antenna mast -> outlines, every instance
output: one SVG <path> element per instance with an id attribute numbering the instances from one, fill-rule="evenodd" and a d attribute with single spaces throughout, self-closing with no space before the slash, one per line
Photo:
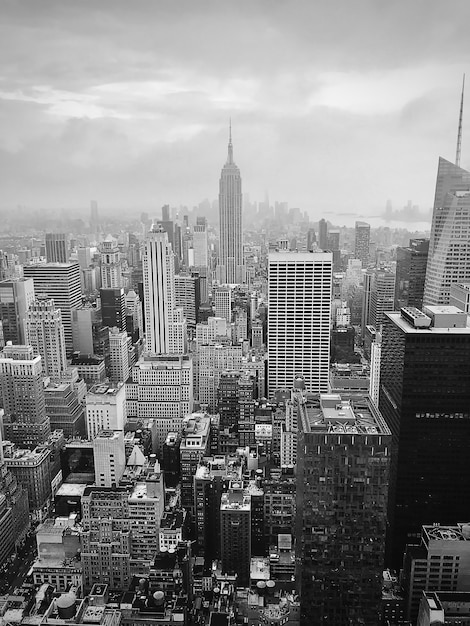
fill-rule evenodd
<path id="1" fill-rule="evenodd" d="M 462 90 L 460 108 L 459 121 L 457 141 L 456 155 L 455 164 L 460 167 L 461 150 L 462 128 L 463 111 L 464 95 L 465 77 L 465 73 L 463 76 Z"/>

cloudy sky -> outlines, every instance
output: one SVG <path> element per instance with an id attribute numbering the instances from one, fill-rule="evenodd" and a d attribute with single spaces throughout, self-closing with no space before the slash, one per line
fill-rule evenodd
<path id="1" fill-rule="evenodd" d="M 0 206 L 63 207 L 72 209 L 87 206 L 94 197 L 102 208 L 156 209 L 165 203 L 194 205 L 205 198 L 214 199 L 218 192 L 218 177 L 226 156 L 228 121 L 232 117 L 235 160 L 241 169 L 244 189 L 252 199 L 278 199 L 310 211 L 315 219 L 327 213 L 374 215 L 383 211 L 389 197 L 397 210 L 410 198 L 424 210 L 432 204 L 438 156 L 454 159 L 462 73 L 470 71 L 469 0 L 353 0 L 241 0 L 237 2 L 161 0 L 0 0 Z M 470 168 L 470 109 L 464 122 L 462 166 Z"/>

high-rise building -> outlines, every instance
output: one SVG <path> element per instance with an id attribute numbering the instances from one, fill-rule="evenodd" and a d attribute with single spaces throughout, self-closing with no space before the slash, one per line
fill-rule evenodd
<path id="1" fill-rule="evenodd" d="M 51 451 L 45 446 L 39 446 L 32 450 L 26 449 L 22 446 L 13 446 L 9 454 L 5 454 L 5 462 L 6 466 L 12 473 L 28 493 L 28 500 L 31 518 L 35 522 L 44 520 L 47 516 L 51 501 L 52 494 L 51 487 Z"/>
<path id="2" fill-rule="evenodd" d="M 217 400 L 217 392 L 221 375 L 225 370 L 239 370 L 242 363 L 242 350 L 241 346 L 226 345 L 214 341 L 198 347 L 198 362 L 197 385 L 196 393 L 200 402 L 207 405 L 210 411 L 215 411 Z"/>
<path id="3" fill-rule="evenodd" d="M 0 493 L 0 566 L 4 567 L 14 548 L 14 533 L 12 509 L 8 505 L 6 495 Z"/>
<path id="4" fill-rule="evenodd" d="M 369 260 L 370 232 L 370 226 L 368 223 L 361 221 L 356 221 L 355 226 L 355 242 L 354 255 L 356 259 L 360 259 L 362 263 L 362 267 L 367 267 Z"/>
<path id="5" fill-rule="evenodd" d="M 268 269 L 268 290 L 269 306 L 268 329 L 268 393 L 272 394 L 279 389 L 290 389 L 295 375 L 304 376 L 307 390 L 311 392 L 328 392 L 330 341 L 330 321 L 332 282 L 332 253 L 310 253 L 276 252 L 269 254 Z"/>
<path id="6" fill-rule="evenodd" d="M 251 497 L 243 488 L 242 484 L 238 482 L 232 482 L 227 493 L 222 494 L 220 509 L 221 521 L 221 560 L 223 573 L 238 575 L 237 583 L 240 587 L 249 585 L 251 550 Z"/>
<path id="7" fill-rule="evenodd" d="M 405 615 L 411 622 L 421 625 L 420 621 L 416 622 L 421 598 L 424 592 L 459 592 L 468 591 L 468 578 L 470 574 L 470 537 L 468 524 L 450 525 L 441 525 L 437 523 L 433 525 L 422 526 L 420 539 L 407 547 L 403 563 L 402 581 L 405 594 L 406 608 Z"/>
<path id="8" fill-rule="evenodd" d="M 208 243 L 207 228 L 206 224 L 197 224 L 193 226 L 193 239 L 194 261 L 193 265 L 197 267 L 201 266 L 206 267 L 208 266 Z"/>
<path id="9" fill-rule="evenodd" d="M 383 321 L 384 312 L 394 310 L 395 279 L 395 275 L 391 270 L 383 269 L 373 271 L 370 293 L 370 306 L 368 323 L 378 330 Z"/>
<path id="10" fill-rule="evenodd" d="M 103 325 L 101 306 L 99 301 L 94 303 L 87 303 L 77 308 L 72 311 L 72 323 L 73 343 L 74 351 L 87 355 L 94 355 L 109 356 L 109 328 Z"/>
<path id="11" fill-rule="evenodd" d="M 90 227 L 92 232 L 96 232 L 99 226 L 99 219 L 98 204 L 96 200 L 91 200 L 90 203 Z"/>
<path id="12" fill-rule="evenodd" d="M 45 401 L 46 413 L 50 419 L 51 431 L 58 429 L 62 430 L 66 438 L 73 437 L 83 437 L 86 435 L 85 428 L 85 413 L 83 404 L 80 400 L 78 391 L 70 380 L 58 383 L 50 383 L 45 389 Z"/>
<path id="13" fill-rule="evenodd" d="M 143 314 L 142 303 L 137 293 L 133 290 L 129 290 L 125 297 L 127 326 L 127 332 L 132 338 L 134 342 L 141 338 L 143 333 Z"/>
<path id="14" fill-rule="evenodd" d="M 239 445 L 238 424 L 240 415 L 239 402 L 239 389 L 240 371 L 226 371 L 221 374 L 217 391 L 217 411 L 220 416 L 220 438 L 219 445 L 221 454 L 235 452 Z"/>
<path id="15" fill-rule="evenodd" d="M 69 259 L 68 251 L 67 236 L 63 233 L 46 233 L 45 238 L 46 259 L 48 263 L 67 263 Z"/>
<path id="16" fill-rule="evenodd" d="M 175 307 L 183 309 L 183 314 L 188 328 L 194 330 L 196 325 L 196 317 L 200 302 L 199 301 L 199 294 L 197 289 L 198 283 L 198 279 L 192 276 L 179 274 L 174 277 L 175 291 Z"/>
<path id="17" fill-rule="evenodd" d="M 316 244 L 317 240 L 316 239 L 316 234 L 314 228 L 309 228 L 307 232 L 307 252 L 312 252 L 315 244 Z"/>
<path id="18" fill-rule="evenodd" d="M 34 283 L 34 290 L 36 297 L 41 296 L 53 299 L 56 306 L 60 309 L 64 328 L 67 355 L 73 351 L 72 323 L 72 310 L 81 306 L 81 292 L 80 269 L 78 263 L 43 263 L 45 264 L 24 265 L 24 274 L 25 278 L 32 278 Z"/>
<path id="19" fill-rule="evenodd" d="M 338 230 L 330 230 L 328 233 L 327 243 L 329 250 L 333 252 L 335 251 L 339 251 L 340 249 L 340 231 Z"/>
<path id="20" fill-rule="evenodd" d="M 85 590 L 90 591 L 94 583 L 107 584 L 111 590 L 122 590 L 128 587 L 131 574 L 130 564 L 131 556 L 131 522 L 129 518 L 128 490 L 124 488 L 100 488 L 96 486 L 90 486 L 85 489 L 82 500 L 81 560 L 83 571 L 83 583 Z"/>
<path id="21" fill-rule="evenodd" d="M 418 308 L 422 308 L 423 302 L 424 286 L 429 247 L 429 239 L 410 239 L 409 247 L 398 247 L 396 252 L 397 256 L 395 290 L 395 302 L 394 309 L 399 310 L 403 307 L 410 306 Z"/>
<path id="22" fill-rule="evenodd" d="M 319 237 L 318 244 L 320 249 L 324 251 L 328 248 L 328 225 L 325 219 L 321 218 L 319 222 Z"/>
<path id="23" fill-rule="evenodd" d="M 100 302 L 101 308 L 102 326 L 110 328 L 116 327 L 122 330 L 126 330 L 126 309 L 124 289 L 122 288 L 110 288 L 106 289 L 100 289 Z"/>
<path id="24" fill-rule="evenodd" d="M 163 205 L 161 210 L 162 212 L 162 220 L 165 221 L 169 221 L 170 219 L 170 207 L 167 203 L 166 205 Z"/>
<path id="25" fill-rule="evenodd" d="M 167 220 L 157 220 L 157 227 L 163 231 L 167 233 L 168 241 L 171 245 L 173 251 L 176 255 L 175 248 L 175 227 L 174 222 L 169 219 Z M 175 271 L 177 269 L 175 264 Z"/>
<path id="26" fill-rule="evenodd" d="M 50 434 L 50 421 L 46 414 L 41 357 L 33 354 L 32 346 L 7 345 L 0 355 L 0 386 L 2 394 L 4 414 L 3 421 L 5 438 L 13 443 L 31 447 L 44 443 Z"/>
<path id="27" fill-rule="evenodd" d="M 381 348 L 381 331 L 378 329 L 374 340 L 371 345 L 370 375 L 369 394 L 373 402 L 378 406 L 379 399 L 380 379 Z"/>
<path id="28" fill-rule="evenodd" d="M 122 264 L 120 251 L 116 239 L 110 235 L 100 244 L 101 266 L 101 287 L 104 289 L 117 289 L 122 287 Z"/>
<path id="29" fill-rule="evenodd" d="M 206 266 L 194 266 L 191 270 L 191 276 L 196 279 L 196 288 L 199 295 L 199 301 L 200 303 L 197 312 L 197 322 L 201 322 L 201 318 L 200 309 L 201 303 L 207 303 L 209 298 L 208 289 L 208 277 L 212 271 Z"/>
<path id="30" fill-rule="evenodd" d="M 215 317 L 220 318 L 225 318 L 225 319 L 229 325 L 231 323 L 232 311 L 232 293 L 230 287 L 216 287 L 214 295 L 215 313 Z"/>
<path id="31" fill-rule="evenodd" d="M 18 547 L 25 539 L 30 526 L 28 495 L 27 490 L 20 484 L 12 473 L 7 467 L 4 459 L 2 439 L 0 432 L 0 526 L 1 530 L 0 537 L 0 566 L 5 564 L 6 558 L 10 556 L 14 547 Z"/>
<path id="32" fill-rule="evenodd" d="M 10 270 L 8 257 L 7 253 L 1 250 L 0 251 L 0 281 L 4 280 L 10 276 Z"/>
<path id="33" fill-rule="evenodd" d="M 364 340 L 366 332 L 366 328 L 370 321 L 371 300 L 372 292 L 372 287 L 374 274 L 374 270 L 367 270 L 363 276 L 363 282 L 361 314 L 361 335 Z"/>
<path id="34" fill-rule="evenodd" d="M 470 173 L 445 159 L 439 157 L 439 162 L 433 211 L 428 261 L 427 265 L 423 301 L 423 305 L 445 305 L 449 303 L 450 289 L 453 283 L 470 282 L 470 247 L 468 243 L 470 235 Z"/>
<path id="35" fill-rule="evenodd" d="M 88 391 L 86 398 L 86 420 L 88 437 L 92 439 L 102 430 L 123 431 L 127 420 L 126 401 L 126 389 L 124 384 L 111 385 L 102 383 L 94 386 Z"/>
<path id="36" fill-rule="evenodd" d="M 384 558 L 391 435 L 382 417 L 367 396 L 349 396 L 337 394 L 320 394 L 299 405 L 297 461 L 296 576 L 301 605 L 300 625 L 321 624 L 379 624 L 382 578 Z"/>
<path id="37" fill-rule="evenodd" d="M 454 307 L 424 307 L 424 312 L 411 308 L 403 308 L 400 313 L 385 313 L 382 336 L 379 403 L 379 408 L 392 432 L 392 454 L 388 519 L 390 525 L 387 541 L 387 561 L 399 568 L 406 541 L 418 535 L 421 525 L 433 520 L 448 525 L 467 518 L 465 503 L 461 496 L 470 489 L 470 477 L 467 471 L 468 447 L 466 443 L 470 434 L 470 328 L 467 324 L 467 315 Z"/>
<path id="38" fill-rule="evenodd" d="M 34 284 L 31 278 L 3 280 L 0 283 L 0 318 L 2 322 L 4 339 L 5 342 L 11 341 L 14 345 L 21 345 L 25 343 L 24 322 L 28 308 L 35 298 Z"/>
<path id="39" fill-rule="evenodd" d="M 43 375 L 51 378 L 52 382 L 59 382 L 67 366 L 64 328 L 60 309 L 56 307 L 53 299 L 37 299 L 30 306 L 25 318 L 25 326 L 26 344 L 32 346 L 34 354 L 38 354 L 42 357 Z"/>
<path id="40" fill-rule="evenodd" d="M 207 563 L 220 558 L 221 547 L 220 542 L 220 509 L 222 493 L 227 490 L 230 481 L 242 483 L 243 466 L 239 456 L 216 455 L 205 457 L 201 460 L 194 476 L 194 505 L 196 513 L 195 521 L 196 541 L 196 548 L 199 556 L 204 556 Z"/>
<path id="41" fill-rule="evenodd" d="M 209 454 L 210 434 L 210 416 L 202 413 L 195 413 L 186 416 L 183 422 L 182 435 L 180 447 L 181 491 L 181 504 L 188 512 L 191 516 L 191 521 L 194 522 L 195 511 L 194 504 L 194 478 L 198 466 L 201 459 Z"/>
<path id="42" fill-rule="evenodd" d="M 92 262 L 91 257 L 91 250 L 89 246 L 80 246 L 77 250 L 77 257 L 79 265 L 81 270 L 85 270 L 88 269 Z"/>
<path id="43" fill-rule="evenodd" d="M 154 229 L 148 233 L 143 257 L 144 285 L 145 323 L 147 351 L 154 354 L 184 354 L 186 350 L 186 325 L 182 308 L 176 308 L 175 291 L 175 277 L 174 254 L 166 232 L 161 229 Z"/>
<path id="44" fill-rule="evenodd" d="M 102 430 L 97 433 L 93 440 L 93 448 L 95 475 L 95 484 L 99 487 L 117 487 L 126 467 L 124 440 L 124 433 L 120 430 Z"/>
<path id="45" fill-rule="evenodd" d="M 244 281 L 243 237 L 242 216 L 242 187 L 240 171 L 233 160 L 233 148 L 230 126 L 230 132 L 228 148 L 228 157 L 221 173 L 219 188 L 219 214 L 220 244 L 218 277 L 220 284 L 238 284 Z"/>
<path id="46" fill-rule="evenodd" d="M 127 408 L 127 416 L 129 421 L 135 422 L 150 418 L 155 421 L 157 438 L 156 445 L 157 452 L 161 452 L 169 432 L 180 432 L 183 418 L 192 412 L 193 406 L 193 364 L 191 355 L 159 355 L 145 354 L 132 369 L 131 378 L 126 384 Z"/>
<path id="47" fill-rule="evenodd" d="M 239 414 L 235 423 L 239 441 L 241 447 L 251 446 L 255 444 L 255 400 L 257 396 L 257 391 L 256 378 L 253 373 L 244 371 L 239 378 L 238 383 L 238 410 Z M 220 423 L 222 428 L 222 415 Z"/>
<path id="48" fill-rule="evenodd" d="M 110 361 L 109 374 L 110 380 L 115 383 L 122 382 L 126 382 L 129 376 L 130 369 L 129 364 L 129 355 L 131 344 L 131 338 L 128 336 L 126 331 L 121 331 L 115 327 L 109 330 Z"/>

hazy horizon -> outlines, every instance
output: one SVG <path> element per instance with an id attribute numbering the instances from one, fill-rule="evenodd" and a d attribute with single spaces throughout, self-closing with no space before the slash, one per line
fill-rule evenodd
<path id="1" fill-rule="evenodd" d="M 147 1 L 102 3 L 42 0 L 8 1 L 2 2 L 0 80 L 0 170 L 2 174 L 1 209 L 59 207 L 71 212 L 95 198 L 101 207 L 158 211 L 163 204 L 194 206 L 204 198 L 216 198 L 220 171 L 227 155 L 228 123 L 231 117 L 235 160 L 241 171 L 244 190 L 252 200 L 262 200 L 265 195 L 305 210 L 315 219 L 366 219 L 382 215 L 388 198 L 397 212 L 410 200 L 421 208 L 416 218 L 426 217 L 433 200 L 438 156 L 454 160 L 462 75 L 469 66 L 470 42 L 466 34 L 470 5 L 465 1 L 452 2 L 450 6 L 435 0 L 387 3 L 368 1 L 321 4 L 287 0 L 230 5 L 213 1 L 165 3 Z M 464 114 L 461 166 L 470 170 L 470 129 Z"/>

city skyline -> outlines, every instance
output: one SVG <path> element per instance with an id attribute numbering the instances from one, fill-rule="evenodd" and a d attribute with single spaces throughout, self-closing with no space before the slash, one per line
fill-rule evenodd
<path id="1" fill-rule="evenodd" d="M 470 151 L 464 104 L 465 73 L 470 57 L 466 28 L 470 5 L 462 0 L 446 5 L 435 0 L 319 3 L 306 0 L 259 0 L 255 3 L 123 2 L 0 0 L 0 170 L 4 177 L 0 209 L 0 607 L 5 625 L 142 626 L 177 624 L 184 626 L 425 626 L 470 622 L 470 533 L 465 496 L 470 485 L 466 469 L 470 414 Z"/>
<path id="2" fill-rule="evenodd" d="M 228 118 L 232 117 L 246 190 L 252 198 L 262 198 L 267 189 L 271 198 L 288 201 L 313 215 L 320 209 L 327 215 L 354 213 L 357 218 L 381 214 L 389 197 L 397 210 L 411 198 L 425 215 L 431 205 L 438 155 L 451 159 L 454 155 L 461 81 L 470 53 L 462 28 L 470 11 L 466 3 L 456 1 L 451 12 L 437 2 L 393 3 L 384 13 L 371 2 L 318 8 L 306 2 L 274 4 L 260 3 L 245 11 L 208 2 L 203 9 L 184 3 L 182 11 L 142 1 L 140 11 L 131 11 L 125 3 L 113 4 L 113 14 L 91 4 L 45 2 L 38 6 L 28 2 L 4 7 L 3 68 L 0 86 L 0 120 L 3 140 L 0 163 L 5 174 L 3 208 L 26 206 L 74 209 L 97 197 L 101 207 L 160 206 L 165 203 L 193 205 L 205 197 L 215 198 L 219 166 Z M 462 167 L 468 167 L 466 119 L 463 115 Z M 30 41 L 36 42 L 31 64 Z M 389 33 L 399 33 L 400 46 Z M 230 31 L 221 27 L 230 21 Z M 244 46 L 235 45 L 240 36 Z"/>

